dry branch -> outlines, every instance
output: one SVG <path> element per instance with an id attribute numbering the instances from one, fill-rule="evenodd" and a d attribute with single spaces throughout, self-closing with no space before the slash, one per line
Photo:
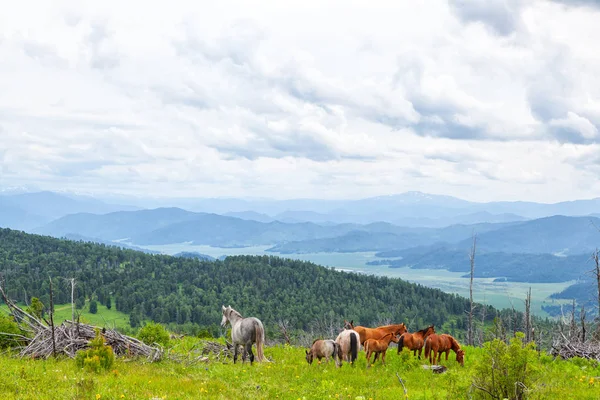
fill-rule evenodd
<path id="1" fill-rule="evenodd" d="M 574 357 L 578 357 L 595 360 L 600 362 L 600 343 L 589 340 L 585 342 L 576 339 L 575 337 L 571 338 L 567 338 L 564 334 L 560 333 L 561 335 L 554 339 L 552 347 L 552 356 L 558 356 L 564 359 L 569 359 Z"/>
<path id="2" fill-rule="evenodd" d="M 19 353 L 20 357 L 47 358 L 54 354 L 64 354 L 73 358 L 78 351 L 89 347 L 89 343 L 95 336 L 97 327 L 85 324 L 67 321 L 58 326 L 49 326 L 32 315 L 23 310 L 7 297 L 2 287 L 0 285 L 0 293 L 21 328 L 30 334 L 32 338 L 26 338 L 26 345 L 22 346 Z M 151 361 L 156 361 L 162 359 L 164 352 L 161 346 L 149 346 L 138 339 L 124 335 L 112 329 L 102 329 L 102 334 L 107 344 L 111 346 L 115 354 L 119 356 L 142 356 Z"/>

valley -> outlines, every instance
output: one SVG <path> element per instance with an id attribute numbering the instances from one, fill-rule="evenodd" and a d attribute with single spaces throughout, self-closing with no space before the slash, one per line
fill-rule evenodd
<path id="1" fill-rule="evenodd" d="M 254 255 L 277 255 L 282 257 L 306 261 L 344 271 L 397 278 L 429 287 L 440 289 L 448 293 L 454 293 L 467 298 L 469 294 L 469 279 L 461 272 L 453 272 L 443 269 L 411 268 L 407 267 L 399 268 L 390 268 L 384 265 L 369 265 L 368 263 L 382 259 L 376 256 L 376 252 L 283 254 L 267 251 L 270 246 L 255 246 L 240 248 L 223 248 L 204 245 L 195 245 L 188 243 L 143 246 L 145 249 L 160 253 L 172 255 L 182 252 L 195 252 L 208 255 L 217 258 L 224 256 L 241 255 L 247 254 Z M 478 302 L 491 305 L 497 308 L 514 308 L 520 311 L 524 310 L 524 296 L 530 286 L 532 290 L 532 313 L 541 316 L 549 316 L 541 307 L 547 305 L 553 306 L 569 303 L 561 300 L 548 298 L 552 294 L 557 293 L 573 285 L 575 281 L 544 283 L 511 282 L 497 281 L 493 278 L 474 278 L 474 299 Z"/>

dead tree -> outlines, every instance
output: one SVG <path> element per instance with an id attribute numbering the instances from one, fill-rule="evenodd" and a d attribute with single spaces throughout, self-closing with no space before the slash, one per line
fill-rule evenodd
<path id="1" fill-rule="evenodd" d="M 596 249 L 592 256 L 593 261 L 595 262 L 595 266 L 593 270 L 592 271 L 597 283 L 597 299 L 598 303 L 597 304 L 598 308 L 597 313 L 598 318 L 600 319 L 600 253 L 598 249 Z"/>
<path id="2" fill-rule="evenodd" d="M 286 343 L 289 345 L 291 344 L 291 340 L 289 334 L 289 330 L 290 324 L 289 320 L 285 319 L 281 319 L 277 321 L 277 323 L 278 327 Z"/>
<path id="3" fill-rule="evenodd" d="M 586 340 L 586 316 L 585 307 L 583 304 L 581 307 L 580 313 L 581 333 L 581 342 L 585 342 Z"/>
<path id="4" fill-rule="evenodd" d="M 63 354 L 74 359 L 77 351 L 89 348 L 90 343 L 95 337 L 100 328 L 85 324 L 78 324 L 77 330 L 73 329 L 74 321 L 66 321 L 55 327 L 44 319 L 40 319 L 36 316 L 19 307 L 15 302 L 8 298 L 2 284 L 0 284 L 0 294 L 21 329 L 31 337 L 19 336 L 25 345 L 18 347 L 20 357 L 33 358 L 47 358 L 59 354 Z M 116 355 L 132 357 L 138 356 L 145 357 L 151 361 L 157 361 L 163 358 L 164 351 L 160 345 L 150 346 L 135 338 L 124 335 L 115 330 L 101 328 L 101 332 L 107 345 L 111 346 Z M 50 317 L 53 322 L 52 312 L 53 299 L 51 300 Z"/>
<path id="5" fill-rule="evenodd" d="M 50 322 L 52 337 L 52 354 L 55 358 L 57 354 L 56 351 L 56 343 L 55 328 L 53 316 L 54 312 L 53 293 L 52 280 L 50 276 L 49 278 L 49 282 L 50 302 L 50 308 L 49 312 Z"/>
<path id="6" fill-rule="evenodd" d="M 71 321 L 75 321 L 75 308 L 74 297 L 75 279 L 73 278 L 70 279 L 71 287 L 71 299 L 72 317 Z"/>
<path id="7" fill-rule="evenodd" d="M 531 288 L 530 286 L 526 296 L 525 305 L 524 323 L 525 329 L 525 337 L 526 343 L 528 343 L 532 341 L 532 337 L 531 314 Z"/>
<path id="8" fill-rule="evenodd" d="M 471 250 L 469 254 L 470 264 L 470 309 L 468 313 L 468 329 L 467 340 L 468 344 L 472 346 L 474 343 L 473 314 L 474 316 L 475 306 L 473 300 L 473 291 L 474 269 L 475 264 L 476 244 L 476 234 L 473 234 L 473 242 Z"/>

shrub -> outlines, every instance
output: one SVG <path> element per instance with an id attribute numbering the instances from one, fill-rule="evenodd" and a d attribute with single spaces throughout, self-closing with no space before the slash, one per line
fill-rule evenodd
<path id="1" fill-rule="evenodd" d="M 161 345 L 166 348 L 169 344 L 169 334 L 162 324 L 155 323 L 149 323 L 140 329 L 138 334 L 138 338 L 148 345 L 152 345 L 156 343 Z"/>
<path id="2" fill-rule="evenodd" d="M 97 302 L 95 300 L 91 300 L 89 304 L 89 312 L 92 314 L 96 314 L 98 310 Z"/>
<path id="3" fill-rule="evenodd" d="M 213 335 L 205 328 L 199 330 L 196 336 L 199 338 L 213 338 Z"/>
<path id="4" fill-rule="evenodd" d="M 23 335 L 18 325 L 13 318 L 2 314 L 0 314 L 0 332 L 5 333 Z M 20 342 L 13 337 L 6 335 L 0 335 L 0 349 L 6 348 L 20 344 Z"/>
<path id="5" fill-rule="evenodd" d="M 112 348 L 106 344 L 104 338 L 98 329 L 96 329 L 96 336 L 90 343 L 90 348 L 87 350 L 82 350 L 77 353 L 75 360 L 78 366 L 93 372 L 98 372 L 102 370 L 107 370 L 111 368 L 114 362 L 114 354 Z"/>
<path id="6" fill-rule="evenodd" d="M 533 342 L 526 345 L 523 342 L 524 334 L 518 331 L 508 346 L 503 340 L 497 339 L 484 343 L 484 350 L 482 359 L 476 364 L 473 379 L 473 385 L 476 390 L 474 394 L 482 398 L 504 399 L 517 400 L 525 399 L 527 395 L 527 389 L 531 387 L 535 371 L 532 367 L 532 361 L 536 358 L 535 346 Z"/>

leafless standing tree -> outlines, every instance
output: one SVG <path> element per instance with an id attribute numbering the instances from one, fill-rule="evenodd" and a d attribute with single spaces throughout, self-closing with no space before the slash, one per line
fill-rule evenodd
<path id="1" fill-rule="evenodd" d="M 75 310 L 74 295 L 75 283 L 75 279 L 73 278 L 70 279 L 71 287 L 71 299 L 72 317 L 71 321 L 74 322 L 75 322 Z"/>
<path id="2" fill-rule="evenodd" d="M 525 312 L 524 316 L 525 322 L 524 320 L 526 342 L 528 343 L 532 341 L 532 337 L 531 333 L 532 329 L 531 322 L 531 288 L 530 286 L 526 296 L 525 305 Z"/>
<path id="3" fill-rule="evenodd" d="M 473 317 L 475 309 L 475 306 L 473 300 L 473 291 L 474 269 L 475 264 L 476 244 L 476 234 L 473 234 L 473 242 L 471 250 L 469 254 L 470 264 L 470 309 L 468 313 L 468 331 L 467 340 L 468 344 L 472 346 L 474 342 Z"/>
<path id="4" fill-rule="evenodd" d="M 580 313 L 581 333 L 581 342 L 584 343 L 586 339 L 586 314 L 584 305 L 582 305 L 581 308 Z"/>
<path id="5" fill-rule="evenodd" d="M 280 329 L 280 330 L 284 339 L 288 345 L 292 343 L 291 342 L 289 334 L 289 330 L 290 324 L 289 320 L 285 319 L 281 319 L 277 321 L 278 328 Z"/>
<path id="6" fill-rule="evenodd" d="M 598 296 L 597 295 L 598 306 L 597 316 L 600 317 L 600 253 L 598 249 L 596 249 L 592 256 L 592 258 L 595 264 L 594 270 L 592 271 L 596 280 L 597 284 Z"/>

